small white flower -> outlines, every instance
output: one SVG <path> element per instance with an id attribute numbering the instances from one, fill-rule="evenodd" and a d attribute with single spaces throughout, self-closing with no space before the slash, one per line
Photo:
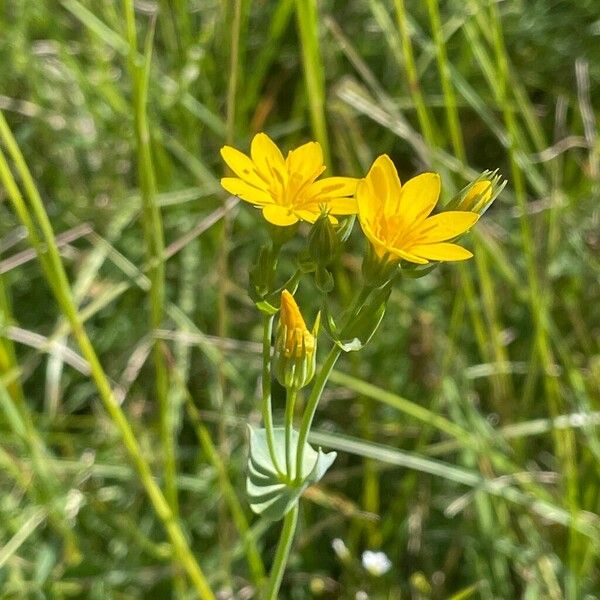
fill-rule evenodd
<path id="1" fill-rule="evenodd" d="M 366 592 L 362 590 L 360 590 L 356 592 L 355 596 L 355 600 L 368 600 L 368 596 Z"/>
<path id="2" fill-rule="evenodd" d="M 344 562 L 350 560 L 350 552 L 343 540 L 339 538 L 334 538 L 331 543 L 333 549 L 339 559 Z"/>
<path id="3" fill-rule="evenodd" d="M 362 555 L 362 565 L 370 574 L 376 577 L 380 577 L 389 571 L 392 565 L 392 563 L 384 552 L 375 552 L 367 550 Z"/>

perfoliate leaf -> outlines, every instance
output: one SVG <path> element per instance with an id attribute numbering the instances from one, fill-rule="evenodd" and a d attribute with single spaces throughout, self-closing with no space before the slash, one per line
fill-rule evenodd
<path id="1" fill-rule="evenodd" d="M 288 476 L 286 467 L 285 434 L 284 428 L 274 428 L 274 447 L 275 459 L 279 472 L 273 462 L 268 446 L 266 429 L 250 429 L 250 448 L 246 488 L 252 511 L 271 520 L 280 520 L 292 507 L 306 488 L 320 480 L 336 458 L 336 452 L 324 453 L 320 448 L 317 452 L 307 443 L 303 454 L 302 477 L 297 482 L 295 470 L 298 441 L 298 433 L 293 430 L 291 438 L 291 472 Z"/>

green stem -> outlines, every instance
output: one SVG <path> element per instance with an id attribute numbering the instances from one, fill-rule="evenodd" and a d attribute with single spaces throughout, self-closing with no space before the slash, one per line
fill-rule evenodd
<path id="1" fill-rule="evenodd" d="M 302 468 L 304 451 L 309 433 L 316 410 L 324 388 L 331 372 L 342 351 L 338 345 L 334 345 L 330 351 L 316 379 L 307 402 L 303 416 L 300 429 L 297 451 L 296 464 L 296 481 L 300 481 L 302 477 Z"/>
<path id="2" fill-rule="evenodd" d="M 273 566 L 272 567 L 267 590 L 265 597 L 266 600 L 277 600 L 279 591 L 289 554 L 297 523 L 299 509 L 299 505 L 297 501 L 286 515 L 283 524 Z"/>
<path id="3" fill-rule="evenodd" d="M 301 424 L 297 449 L 296 466 L 296 481 L 300 482 L 302 478 L 302 466 L 305 447 L 315 413 L 323 391 L 329 377 L 342 351 L 338 345 L 334 345 L 330 351 L 316 379 L 307 402 L 304 412 Z M 356 316 L 364 305 L 373 288 L 368 285 L 364 285 L 361 289 L 348 312 L 341 329 L 348 325 Z"/>
<path id="4" fill-rule="evenodd" d="M 267 442 L 271 459 L 279 476 L 283 476 L 283 473 L 279 467 L 275 451 L 271 397 L 271 340 L 274 316 L 265 314 L 263 318 L 263 336 L 262 369 L 262 415 L 267 437 Z"/>
<path id="5" fill-rule="evenodd" d="M 285 426 L 285 439 L 286 461 L 286 471 L 288 481 L 293 481 L 292 452 L 292 437 L 293 427 L 294 409 L 298 391 L 294 386 L 286 390 Z"/>

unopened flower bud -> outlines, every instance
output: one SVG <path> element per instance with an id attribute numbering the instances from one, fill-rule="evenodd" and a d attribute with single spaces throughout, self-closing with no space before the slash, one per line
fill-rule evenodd
<path id="1" fill-rule="evenodd" d="M 251 297 L 255 302 L 263 299 L 269 292 L 272 286 L 275 270 L 276 259 L 272 250 L 267 246 L 263 246 L 260 251 L 257 261 L 251 269 L 249 276 L 249 282 L 250 286 L 249 291 Z"/>
<path id="2" fill-rule="evenodd" d="M 496 172 L 485 171 L 474 181 L 461 190 L 443 209 L 448 210 L 467 211 L 482 215 L 498 196 L 506 184 L 500 175 Z"/>
<path id="3" fill-rule="evenodd" d="M 492 184 L 490 180 L 483 180 L 477 181 L 467 188 L 466 192 L 458 206 L 458 210 L 464 211 L 477 212 L 489 203 L 492 195 Z"/>
<path id="4" fill-rule="evenodd" d="M 318 220 L 314 224 L 308 236 L 308 248 L 310 256 L 315 263 L 325 266 L 329 265 L 335 258 L 339 247 L 339 241 L 334 227 L 330 221 L 326 213 L 322 213 Z"/>
<path id="5" fill-rule="evenodd" d="M 309 331 L 292 294 L 285 290 L 281 294 L 281 306 L 275 344 L 275 371 L 278 381 L 286 388 L 299 389 L 309 384 L 315 374 L 316 362 L 317 335 L 320 317 L 318 314 L 312 331 Z"/>

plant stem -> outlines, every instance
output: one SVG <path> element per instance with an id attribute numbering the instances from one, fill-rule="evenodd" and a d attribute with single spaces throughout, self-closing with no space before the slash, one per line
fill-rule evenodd
<path id="1" fill-rule="evenodd" d="M 331 372 L 342 351 L 338 345 L 334 345 L 331 349 L 315 381 L 306 405 L 301 424 L 298 443 L 296 461 L 296 481 L 300 481 L 302 477 L 302 467 L 304 451 L 309 431 L 320 399 L 324 388 Z"/>
<path id="2" fill-rule="evenodd" d="M 273 423 L 271 399 L 271 340 L 274 316 L 265 314 L 263 317 L 263 341 L 262 364 L 262 415 L 267 437 L 267 442 L 271 459 L 276 470 L 279 475 L 283 477 L 283 473 L 279 467 L 275 451 L 273 428 Z"/>
<path id="3" fill-rule="evenodd" d="M 302 475 L 302 465 L 305 446 L 315 413 L 323 391 L 329 377 L 342 351 L 340 347 L 336 344 L 331 349 L 314 383 L 305 408 L 301 424 L 297 449 L 296 466 L 296 482 L 301 481 Z M 354 319 L 364 305 L 369 295 L 374 290 L 370 285 L 363 285 L 361 289 L 348 312 L 343 324 L 342 329 Z"/>
<path id="4" fill-rule="evenodd" d="M 292 450 L 291 446 L 293 426 L 294 410 L 298 389 L 294 387 L 286 389 L 285 427 L 285 440 L 286 462 L 286 473 L 288 481 L 293 481 Z"/>
<path id="5" fill-rule="evenodd" d="M 296 527 L 300 503 L 296 502 L 286 515 L 283 524 L 273 566 L 272 567 L 267 590 L 265 597 L 266 600 L 277 600 L 280 587 L 287 562 Z"/>

